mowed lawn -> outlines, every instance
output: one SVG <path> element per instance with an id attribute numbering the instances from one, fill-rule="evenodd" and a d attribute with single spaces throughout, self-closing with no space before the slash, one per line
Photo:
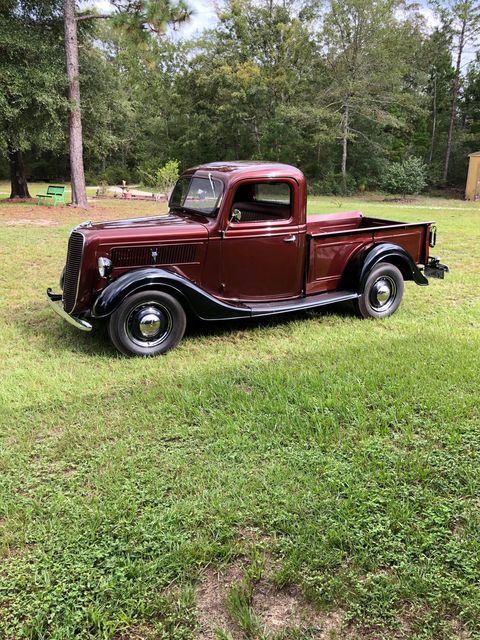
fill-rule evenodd
<path id="1" fill-rule="evenodd" d="M 401 310 L 385 321 L 362 321 L 349 314 L 348 306 L 265 321 L 193 326 L 177 349 L 158 359 L 127 359 L 116 355 L 103 330 L 84 335 L 55 316 L 46 303 L 45 287 L 57 288 L 70 228 L 82 220 L 162 213 L 166 205 L 104 200 L 85 215 L 72 209 L 0 204 L 0 466 L 0 638 L 136 640 L 206 638 L 480 638 L 480 204 L 421 198 L 408 205 L 358 199 L 313 198 L 309 212 L 361 209 L 365 214 L 403 220 L 437 220 L 437 254 L 452 268 L 446 279 L 422 288 L 407 282 Z"/>

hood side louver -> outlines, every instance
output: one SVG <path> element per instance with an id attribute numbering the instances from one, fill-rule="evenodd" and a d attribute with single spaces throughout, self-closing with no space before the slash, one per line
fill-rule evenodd
<path id="1" fill-rule="evenodd" d="M 111 257 L 114 267 L 144 266 L 178 264 L 192 263 L 197 261 L 197 245 L 193 244 L 179 244 L 173 245 L 138 247 L 113 248 L 111 253 Z"/>

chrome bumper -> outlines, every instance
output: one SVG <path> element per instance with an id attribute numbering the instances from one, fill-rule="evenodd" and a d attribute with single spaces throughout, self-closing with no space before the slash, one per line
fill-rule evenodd
<path id="1" fill-rule="evenodd" d="M 54 311 L 66 321 L 74 326 L 78 329 L 88 332 L 92 330 L 92 325 L 88 322 L 84 320 L 70 315 L 63 310 L 62 295 L 60 294 L 56 294 L 52 292 L 51 288 L 47 288 L 47 296 L 50 304 Z"/>

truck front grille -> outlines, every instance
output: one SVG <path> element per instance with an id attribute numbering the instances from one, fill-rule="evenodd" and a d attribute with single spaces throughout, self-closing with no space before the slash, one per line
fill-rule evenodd
<path id="1" fill-rule="evenodd" d="M 167 245 L 152 247 L 134 247 L 116 248 L 112 249 L 111 255 L 113 264 L 116 267 L 145 266 L 175 264 L 182 264 L 195 262 L 197 247 L 195 244 L 178 244 L 176 245 Z"/>
<path id="2" fill-rule="evenodd" d="M 77 299 L 79 280 L 80 276 L 84 242 L 84 236 L 78 232 L 72 232 L 69 239 L 64 279 L 63 300 L 64 310 L 68 313 L 73 313 Z"/>

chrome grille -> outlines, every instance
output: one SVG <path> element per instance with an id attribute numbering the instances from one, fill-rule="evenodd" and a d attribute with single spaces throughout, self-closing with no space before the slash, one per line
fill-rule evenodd
<path id="1" fill-rule="evenodd" d="M 63 300 L 64 310 L 68 313 L 73 312 L 76 304 L 83 252 L 84 236 L 78 232 L 72 232 L 69 239 L 64 279 Z"/>
<path id="2" fill-rule="evenodd" d="M 112 262 L 115 267 L 123 267 L 151 265 L 182 264 L 196 261 L 196 244 L 180 244 L 178 245 L 168 245 L 153 247 L 136 247 L 114 248 L 111 253 Z"/>

